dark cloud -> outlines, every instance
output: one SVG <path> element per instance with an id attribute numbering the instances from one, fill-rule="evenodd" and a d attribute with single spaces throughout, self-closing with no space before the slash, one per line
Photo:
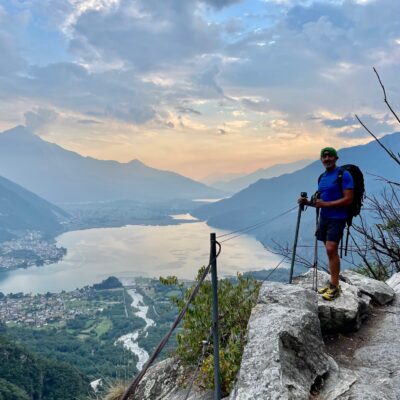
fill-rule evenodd
<path id="1" fill-rule="evenodd" d="M 43 67 L 32 67 L 29 71 L 29 77 L 22 76 L 14 80 L 12 88 L 14 96 L 27 96 L 33 99 L 49 102 L 56 107 L 60 107 L 100 118 L 112 118 L 134 124 L 142 124 L 153 119 L 157 114 L 155 110 L 159 102 L 159 97 L 152 83 L 146 83 L 134 77 L 131 71 L 123 71 L 117 70 L 101 73 L 89 73 L 87 69 L 82 66 L 72 63 L 59 63 Z M 0 90 L 2 87 L 2 82 L 5 86 L 9 83 L 0 81 Z"/>
<path id="2" fill-rule="evenodd" d="M 175 109 L 181 114 L 187 114 L 198 115 L 202 115 L 201 112 L 198 111 L 192 108 L 188 107 L 179 106 Z"/>
<path id="3" fill-rule="evenodd" d="M 78 120 L 77 123 L 84 125 L 94 125 L 101 124 L 101 122 L 95 120 L 89 119 L 80 119 L 82 120 Z"/>
<path id="4" fill-rule="evenodd" d="M 201 0 L 202 2 L 212 6 L 218 9 L 221 9 L 227 6 L 228 6 L 242 2 L 244 1 L 242 0 Z"/>
<path id="5" fill-rule="evenodd" d="M 138 70 L 147 71 L 161 68 L 172 63 L 182 62 L 192 57 L 216 50 L 219 46 L 219 35 L 218 28 L 214 25 L 207 23 L 197 11 L 197 5 L 195 0 L 162 0 L 139 0 L 134 3 L 128 0 L 122 0 L 119 6 L 105 12 L 101 10 L 93 10 L 85 13 L 77 20 L 73 27 L 74 39 L 71 43 L 71 49 L 81 57 L 90 62 L 100 54 L 103 59 L 122 61 Z"/>

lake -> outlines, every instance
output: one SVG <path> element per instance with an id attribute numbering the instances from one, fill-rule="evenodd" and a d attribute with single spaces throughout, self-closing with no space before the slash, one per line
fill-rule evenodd
<path id="1" fill-rule="evenodd" d="M 133 225 L 115 228 L 99 228 L 67 232 L 57 237 L 57 245 L 67 248 L 67 255 L 58 263 L 40 267 L 33 267 L 0 273 L 0 291 L 4 293 L 17 292 L 25 292 L 38 293 L 66 291 L 97 283 L 112 275 L 124 281 L 130 281 L 137 276 L 154 277 L 173 275 L 186 279 L 192 279 L 196 276 L 198 268 L 209 263 L 210 232 L 216 232 L 217 236 L 227 232 L 211 228 L 204 222 L 199 221 L 166 226 L 151 226 Z M 279 261 L 279 257 L 265 250 L 261 244 L 249 235 L 244 235 L 222 244 L 222 252 L 218 259 L 219 276 L 235 275 L 239 272 L 273 268 Z M 189 215 L 175 216 L 181 220 L 191 220 Z"/>

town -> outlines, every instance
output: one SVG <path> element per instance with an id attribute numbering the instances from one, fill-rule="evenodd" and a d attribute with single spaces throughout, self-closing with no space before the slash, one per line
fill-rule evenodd
<path id="1" fill-rule="evenodd" d="M 68 252 L 64 247 L 57 247 L 54 242 L 43 237 L 43 234 L 37 231 L 30 231 L 23 236 L 7 241 L 0 243 L 0 271 L 10 270 L 18 268 L 24 268 L 32 266 L 40 266 L 57 262 Z"/>
<path id="2" fill-rule="evenodd" d="M 74 318 L 79 315 L 95 314 L 96 311 L 102 311 L 97 302 L 91 302 L 95 295 L 95 291 L 92 287 L 86 286 L 86 287 L 69 292 L 38 294 L 37 295 L 18 293 L 5 296 L 0 293 L 0 321 L 6 324 L 29 325 L 31 326 L 42 327 L 50 323 L 63 322 Z"/>

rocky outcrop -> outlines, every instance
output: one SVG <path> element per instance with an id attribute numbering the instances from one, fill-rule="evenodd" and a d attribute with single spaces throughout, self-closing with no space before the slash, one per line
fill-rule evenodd
<path id="1" fill-rule="evenodd" d="M 296 285 L 287 285 L 280 283 L 267 282 L 262 285 L 257 305 L 253 309 L 248 326 L 248 342 L 245 348 L 238 377 L 229 400 L 308 399 L 312 387 L 317 380 L 327 374 L 333 361 L 325 352 L 317 312 L 317 301 L 315 293 Z"/>
<path id="2" fill-rule="evenodd" d="M 392 287 L 384 282 L 373 279 L 370 278 L 350 270 L 347 270 L 341 275 L 345 278 L 346 282 L 358 288 L 360 292 L 369 296 L 376 303 L 380 305 L 384 305 L 391 302 L 394 298 L 395 292 Z"/>
<path id="3" fill-rule="evenodd" d="M 398 296 L 390 297 L 396 292 L 400 294 L 400 273 L 394 276 L 387 282 L 393 289 L 388 288 L 385 284 L 374 282 L 353 273 L 345 273 L 346 282 L 342 282 L 342 295 L 332 302 L 327 302 L 311 290 L 312 272 L 296 280 L 296 284 L 290 285 L 265 281 L 261 288 L 257 304 L 253 309 L 248 326 L 248 339 L 244 351 L 239 372 L 229 400 L 357 400 L 400 400 L 400 338 L 399 334 L 400 302 Z M 185 371 L 176 359 L 167 359 L 149 369 L 136 394 L 134 399 L 149 400 L 185 400 L 188 392 L 187 386 L 192 374 Z M 210 400 L 214 397 L 212 391 L 200 392 L 194 387 L 187 400 Z M 322 340 L 321 326 L 327 331 L 352 332 L 325 337 L 326 343 Z M 329 275 L 319 272 L 319 287 L 326 283 Z M 372 312 L 359 331 L 354 332 L 371 310 Z M 372 298 L 375 306 L 369 305 Z M 332 342 L 326 339 L 334 336 Z"/>
<path id="4" fill-rule="evenodd" d="M 326 301 L 321 296 L 317 296 L 318 306 L 318 313 L 322 331 L 326 333 L 333 332 L 351 332 L 359 329 L 363 320 L 367 317 L 370 304 L 370 297 L 363 294 L 358 287 L 341 281 L 342 294 L 334 301 Z M 311 270 L 305 274 L 296 278 L 294 281 L 295 284 L 310 290 L 312 289 L 313 273 Z M 325 286 L 329 281 L 329 274 L 318 270 L 318 288 Z"/>
<path id="5" fill-rule="evenodd" d="M 332 351 L 328 348 L 337 362 L 340 371 L 337 375 L 331 374 L 330 378 L 320 393 L 320 398 L 326 400 L 400 400 L 400 364 L 399 360 L 400 348 L 399 326 L 400 318 L 400 301 L 397 296 L 390 305 L 373 308 L 373 315 L 360 331 L 348 337 L 339 338 Z M 391 278 L 387 283 L 400 295 L 400 273 Z M 339 392 L 335 389 L 339 388 L 345 389 Z M 343 385 L 346 381 L 351 384 Z"/>
<path id="6" fill-rule="evenodd" d="M 134 397 L 131 399 L 152 400 L 213 400 L 213 394 L 211 391 L 203 392 L 199 392 L 197 388 L 189 391 L 189 387 L 185 388 L 185 384 L 183 381 L 187 375 L 188 371 L 186 371 L 178 360 L 174 358 L 169 358 L 156 364 L 148 370 L 144 378 L 139 385 Z M 189 397 L 187 397 L 188 391 L 190 392 Z"/>
<path id="7" fill-rule="evenodd" d="M 239 373 L 230 400 L 266 400 L 270 399 L 301 400 L 315 399 L 324 400 L 389 400 L 400 399 L 400 364 L 397 357 L 400 352 L 400 339 L 398 335 L 398 326 L 400 311 L 397 300 L 393 300 L 394 292 L 383 283 L 374 284 L 364 277 L 349 273 L 348 283 L 343 282 L 341 296 L 332 302 L 325 301 L 312 290 L 312 271 L 296 280 L 295 285 L 286 285 L 267 283 L 262 286 L 258 303 L 253 310 L 248 327 L 248 342 L 245 348 Z M 373 309 L 373 318 L 369 318 L 361 331 L 344 335 L 335 335 L 334 346 L 324 344 L 313 322 L 312 313 L 319 316 L 321 327 L 330 332 L 343 333 L 357 331 L 371 309 L 370 302 L 372 298 L 376 304 L 393 301 L 387 306 L 377 306 Z M 319 288 L 327 282 L 329 275 L 319 272 Z M 392 284 L 400 289 L 400 273 L 398 278 L 392 278 Z"/>
<path id="8" fill-rule="evenodd" d="M 400 271 L 399 273 L 395 274 L 389 279 L 388 279 L 386 283 L 397 293 L 400 293 Z"/>

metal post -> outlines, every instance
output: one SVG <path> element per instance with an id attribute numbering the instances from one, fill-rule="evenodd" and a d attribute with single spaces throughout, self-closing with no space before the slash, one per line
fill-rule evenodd
<path id="1" fill-rule="evenodd" d="M 289 284 L 291 284 L 292 283 L 293 275 L 295 260 L 297 245 L 299 230 L 300 225 L 301 213 L 304 209 L 304 205 L 299 204 L 297 220 L 295 236 L 292 254 L 291 266 L 290 271 L 289 280 Z M 301 192 L 301 197 L 305 198 L 307 197 L 307 193 L 303 192 Z"/>
<path id="2" fill-rule="evenodd" d="M 215 387 L 214 394 L 214 400 L 220 400 L 221 398 L 220 366 L 219 359 L 219 333 L 218 310 L 218 287 L 217 270 L 216 247 L 216 234 L 211 232 L 210 239 L 211 244 L 210 257 L 211 265 L 212 287 L 212 297 L 213 301 L 212 314 L 213 342 L 214 366 L 214 383 Z"/>

